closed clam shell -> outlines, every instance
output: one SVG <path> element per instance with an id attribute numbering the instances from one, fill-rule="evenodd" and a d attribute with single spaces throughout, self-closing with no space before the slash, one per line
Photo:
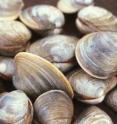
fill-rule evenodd
<path id="1" fill-rule="evenodd" d="M 15 57 L 16 71 L 13 77 L 13 81 L 14 85 L 16 88 L 24 91 L 29 95 L 33 97 L 33 98 L 36 97 L 49 90 L 55 89 L 59 89 L 64 91 L 68 93 L 70 97 L 73 97 L 73 91 L 71 86 L 69 82 L 65 76 L 52 64 L 48 61 L 36 55 L 30 53 L 22 52 L 20 53 L 18 53 Z"/>
<path id="2" fill-rule="evenodd" d="M 55 35 L 51 36 L 48 36 L 42 39 L 35 42 L 28 47 L 27 52 L 29 52 L 37 55 L 42 57 L 46 59 L 52 63 L 56 66 L 62 71 L 65 72 L 69 70 L 77 63 L 75 59 L 75 49 L 78 39 L 78 38 L 72 36 L 62 35 Z"/>
<path id="3" fill-rule="evenodd" d="M 82 70 L 77 70 L 70 75 L 69 76 L 69 80 L 76 94 L 76 99 L 77 99 L 83 102 L 91 104 L 96 104 L 101 103 L 104 99 L 107 93 L 114 88 L 117 84 L 117 78 L 114 76 L 108 79 L 104 80 L 94 78 L 89 75 Z"/>
<path id="4" fill-rule="evenodd" d="M 115 111 L 117 111 L 117 88 L 113 90 L 107 95 L 106 100 L 105 100 L 108 105 L 109 106 Z"/>
<path id="5" fill-rule="evenodd" d="M 0 0 L 0 20 L 12 20 L 16 19 L 19 15 L 24 5 L 23 0 L 11 0 L 13 1 L 7 0 Z"/>
<path id="6" fill-rule="evenodd" d="M 56 34 L 60 32 L 63 25 L 64 25 L 65 21 L 64 15 L 63 14 L 60 10 L 53 6 L 49 5 L 38 5 L 24 9 L 20 15 L 20 17 L 21 21 L 25 24 L 30 28 L 33 30 L 34 30 L 41 34 Z"/>
<path id="7" fill-rule="evenodd" d="M 26 27 L 25 25 L 18 21 L 0 21 L 0 55 L 9 56 L 13 56 L 17 53 L 21 51 L 25 51 L 24 50 L 26 47 L 27 43 L 31 37 L 31 33 L 30 32 Z"/>
<path id="8" fill-rule="evenodd" d="M 26 96 L 24 92 L 20 91 L 11 91 L 13 92 L 5 93 L 1 94 L 0 99 L 0 124 L 30 124 L 32 123 L 33 113 L 33 107 L 31 102 L 27 96 Z"/>
<path id="9" fill-rule="evenodd" d="M 90 6 L 88 7 L 87 7 L 83 9 L 79 12 L 76 20 L 76 24 L 78 28 L 81 32 L 86 33 L 101 31 L 108 31 L 117 32 L 117 17 L 111 13 L 111 12 L 103 8 L 95 6 Z"/>
<path id="10" fill-rule="evenodd" d="M 95 106 L 93 106 L 88 108 L 83 112 L 82 112 L 80 116 L 78 118 L 74 123 L 75 124 L 113 124 L 113 123 L 110 117 L 109 116 L 109 115 L 99 108 Z"/>
<path id="11" fill-rule="evenodd" d="M 102 79 L 106 79 L 116 74 L 117 70 L 117 33 L 113 32 L 97 32 L 85 36 L 77 43 L 76 50 L 75 49 L 76 58 L 79 64 L 85 72 L 86 72 L 90 75 L 97 78 Z"/>
<path id="12" fill-rule="evenodd" d="M 54 123 L 59 124 L 71 124 L 71 122 L 73 114 L 73 104 L 71 99 L 70 98 L 65 92 L 57 90 L 52 90 L 50 91 L 49 91 L 43 94 L 37 98 L 34 104 L 35 113 L 38 121 L 41 124 L 56 124 Z"/>
<path id="13" fill-rule="evenodd" d="M 62 12 L 70 14 L 70 13 L 74 13 L 87 6 L 92 5 L 94 4 L 94 0 L 59 0 L 57 4 L 57 6 Z"/>

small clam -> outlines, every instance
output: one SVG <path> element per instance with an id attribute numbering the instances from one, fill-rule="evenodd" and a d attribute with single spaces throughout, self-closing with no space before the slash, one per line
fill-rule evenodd
<path id="1" fill-rule="evenodd" d="M 117 88 L 115 89 L 108 94 L 105 101 L 106 101 L 106 102 L 113 110 L 117 112 Z"/>
<path id="2" fill-rule="evenodd" d="M 15 67 L 14 60 L 12 58 L 4 57 L 0 56 L 0 77 L 5 78 L 3 79 L 8 79 L 12 77 L 15 71 Z"/>
<path id="3" fill-rule="evenodd" d="M 62 91 L 56 90 L 53 90 L 49 91 L 43 94 L 37 98 L 34 104 L 35 113 L 37 118 L 38 122 L 40 122 L 40 124 L 71 124 L 71 122 L 73 114 L 73 105 L 72 101 L 66 93 Z"/>
<path id="4" fill-rule="evenodd" d="M 109 11 L 103 8 L 95 6 L 91 6 L 87 7 L 81 10 L 78 14 L 78 16 L 76 20 L 76 24 L 78 28 L 81 32 L 86 33 L 101 31 L 108 31 L 117 32 L 117 17 L 114 15 Z"/>
<path id="5" fill-rule="evenodd" d="M 29 96 L 36 97 L 49 90 L 55 89 L 59 89 L 64 91 L 68 93 L 69 95 L 69 96 L 73 97 L 73 91 L 71 86 L 69 82 L 63 74 L 52 64 L 46 60 L 36 55 L 30 53 L 22 52 L 20 53 L 18 53 L 15 57 L 16 71 L 13 77 L 13 82 L 15 87 L 18 89 L 25 91 Z"/>
<path id="6" fill-rule="evenodd" d="M 38 5 L 28 8 L 24 9 L 20 15 L 20 17 L 21 21 L 25 24 L 30 28 L 41 34 L 55 34 L 60 33 L 60 32 L 62 29 L 63 24 L 64 26 L 65 20 L 63 13 L 60 10 L 53 6 L 49 5 Z"/>
<path id="7" fill-rule="evenodd" d="M 117 70 L 117 33 L 113 32 L 97 32 L 85 36 L 77 43 L 76 50 L 75 49 L 76 58 L 80 66 L 89 74 L 94 77 L 101 79 L 106 79 L 116 74 Z"/>
<path id="8" fill-rule="evenodd" d="M 31 124 L 33 116 L 33 107 L 31 102 L 27 96 L 26 96 L 24 92 L 20 91 L 13 91 L 9 93 L 4 93 L 0 95 L 0 124 Z"/>
<path id="9" fill-rule="evenodd" d="M 32 44 L 31 45 L 27 50 L 27 52 L 29 52 L 37 55 L 42 57 L 46 59 L 52 63 L 56 66 L 62 71 L 65 72 L 69 70 L 76 64 L 75 55 L 75 49 L 78 39 L 76 37 L 64 35 L 52 35 L 54 36 L 49 36 L 40 40 L 37 41 Z"/>
<path id="10" fill-rule="evenodd" d="M 59 0 L 57 4 L 58 7 L 62 12 L 70 14 L 68 13 L 74 13 L 87 6 L 92 5 L 94 4 L 94 0 Z"/>
<path id="11" fill-rule="evenodd" d="M 93 107 L 90 107 L 83 112 L 81 114 L 78 118 L 74 123 L 75 124 L 113 124 L 113 123 L 110 117 L 109 116 L 109 115 L 99 108 L 95 106 L 91 106 Z"/>
<path id="12" fill-rule="evenodd" d="M 28 40 L 31 38 L 31 34 L 29 30 L 27 29 L 25 25 L 20 22 L 16 21 L 0 21 L 0 55 L 10 56 L 14 56 L 17 53 L 24 50 L 26 47 Z"/>
<path id="13" fill-rule="evenodd" d="M 0 20 L 12 20 L 16 19 L 19 15 L 24 5 L 23 0 L 11 0 L 13 1 L 7 0 L 0 0 Z"/>
<path id="14" fill-rule="evenodd" d="M 69 76 L 69 80 L 76 94 L 76 99 L 78 99 L 80 101 L 91 104 L 96 104 L 101 103 L 104 99 L 107 93 L 116 86 L 117 82 L 117 78 L 115 76 L 111 78 L 106 80 L 102 80 L 94 78 L 87 74 L 82 70 L 78 70 L 74 72 L 70 75 Z"/>

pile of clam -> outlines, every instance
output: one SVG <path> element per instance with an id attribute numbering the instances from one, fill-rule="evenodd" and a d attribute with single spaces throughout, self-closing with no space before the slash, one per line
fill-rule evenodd
<path id="1" fill-rule="evenodd" d="M 51 5 L 39 4 L 26 8 L 23 0 L 0 0 L 0 124 L 116 124 L 108 114 L 104 110 L 96 105 L 103 102 L 107 105 L 108 109 L 112 109 L 116 114 L 117 110 L 117 76 L 116 78 L 117 70 L 117 17 L 109 11 L 103 8 L 96 6 L 94 0 L 58 0 L 56 7 Z M 62 33 L 66 18 L 65 14 L 72 14 L 78 12 L 75 22 L 79 32 L 83 34 L 82 38 L 75 36 Z M 87 104 L 87 106 L 82 113 L 78 114 L 74 120 L 74 111 L 82 106 L 79 104 L 78 108 L 74 107 L 74 98 L 78 102 L 76 103 Z M 38 37 L 36 40 L 35 36 Z"/>

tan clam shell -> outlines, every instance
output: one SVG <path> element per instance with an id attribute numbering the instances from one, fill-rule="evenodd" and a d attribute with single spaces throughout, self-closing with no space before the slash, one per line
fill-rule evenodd
<path id="1" fill-rule="evenodd" d="M 91 106 L 93 107 L 90 107 L 83 112 L 82 113 L 78 118 L 73 124 L 113 124 L 113 123 L 110 117 L 109 116 L 109 115 L 99 108 L 95 106 Z"/>
<path id="2" fill-rule="evenodd" d="M 94 4 L 94 0 L 59 0 L 57 4 L 57 6 L 62 12 L 70 14 L 68 13 L 74 13 L 87 6 L 92 5 Z"/>
<path id="3" fill-rule="evenodd" d="M 32 123 L 33 113 L 33 107 L 31 102 L 27 96 L 26 96 L 24 92 L 20 91 L 11 91 L 13 92 L 5 93 L 1 94 L 0 99 L 0 123 L 3 124 L 3 123 L 6 124 L 30 124 Z"/>
<path id="4" fill-rule="evenodd" d="M 102 80 L 94 78 L 87 74 L 82 70 L 77 70 L 70 75 L 69 76 L 69 80 L 76 94 L 76 99 L 77 99 L 83 102 L 91 104 L 96 104 L 101 103 L 104 99 L 107 93 L 114 88 L 117 84 L 117 78 L 115 76 L 110 78 L 111 79 L 103 80 Z"/>
<path id="5" fill-rule="evenodd" d="M 31 37 L 31 33 L 25 25 L 18 21 L 0 21 L 0 55 L 10 56 L 14 56 L 17 53 L 21 51 L 25 51 L 24 50 L 26 47 L 27 43 Z"/>
<path id="6" fill-rule="evenodd" d="M 92 76 L 101 79 L 106 79 L 113 75 L 115 75 L 117 70 L 117 33 L 113 32 L 97 32 L 85 36 L 77 43 L 76 50 L 75 49 L 76 58 L 79 64 L 83 69 L 85 71 Z"/>
<path id="7" fill-rule="evenodd" d="M 108 94 L 106 98 L 106 100 L 105 100 L 108 105 L 109 106 L 115 111 L 117 112 L 117 88 L 115 89 Z"/>
<path id="8" fill-rule="evenodd" d="M 91 6 L 87 7 L 81 10 L 78 14 L 78 16 L 76 20 L 76 24 L 79 30 L 84 33 L 88 33 L 100 31 L 108 31 L 117 32 L 117 17 L 114 15 L 109 11 L 103 8 L 95 6 Z"/>
<path id="9" fill-rule="evenodd" d="M 17 18 L 18 18 L 19 15 L 24 5 L 23 0 L 0 0 L 0 20 L 13 20 Z"/>
<path id="10" fill-rule="evenodd" d="M 34 107 L 37 119 L 38 119 L 38 123 L 39 122 L 42 124 L 56 124 L 54 123 L 59 124 L 71 124 L 73 113 L 73 105 L 72 101 L 68 95 L 67 97 L 67 94 L 65 92 L 57 90 L 52 90 L 50 91 L 49 91 L 43 94 L 37 98 L 34 104 Z"/>
<path id="11" fill-rule="evenodd" d="M 65 22 L 65 19 L 63 14 L 60 10 L 53 6 L 49 5 L 45 5 L 41 4 L 43 5 L 38 5 L 28 8 L 24 9 L 20 15 L 20 17 L 21 21 L 25 24 L 30 28 L 33 30 L 34 30 L 41 34 L 55 34 L 60 33 L 61 29 Z"/>
<path id="12" fill-rule="evenodd" d="M 59 89 L 64 91 L 68 93 L 69 95 L 69 96 L 73 97 L 73 91 L 71 86 L 69 82 L 63 74 L 52 64 L 46 60 L 36 55 L 30 53 L 22 52 L 20 53 L 18 53 L 15 57 L 16 71 L 13 77 L 13 82 L 15 87 L 18 89 L 25 91 L 28 95 L 33 96 L 33 98 L 36 97 L 49 90 L 55 89 Z"/>
<path id="13" fill-rule="evenodd" d="M 65 72 L 69 70 L 77 63 L 75 59 L 75 48 L 78 41 L 78 38 L 72 36 L 62 35 L 54 35 L 52 36 L 48 36 L 42 39 L 37 41 L 30 45 L 26 51 L 30 53 L 32 53 L 42 57 L 46 59 L 52 63 L 62 71 Z"/>

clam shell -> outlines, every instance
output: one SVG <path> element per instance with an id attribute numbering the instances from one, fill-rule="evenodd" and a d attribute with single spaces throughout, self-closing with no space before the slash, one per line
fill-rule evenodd
<path id="1" fill-rule="evenodd" d="M 45 93 L 38 97 L 34 104 L 34 107 L 36 115 L 38 119 L 38 123 L 39 122 L 42 124 L 56 124 L 54 123 L 59 124 L 71 124 L 71 122 L 73 114 L 73 105 L 72 101 L 67 95 L 65 92 L 57 90 L 51 90 L 53 91 L 49 91 Z"/>
<path id="2" fill-rule="evenodd" d="M 63 74 L 52 64 L 46 60 L 36 55 L 30 53 L 22 52 L 20 53 L 18 53 L 15 57 L 16 71 L 13 77 L 13 81 L 14 85 L 16 88 L 24 91 L 29 95 L 33 97 L 33 98 L 40 95 L 45 92 L 49 90 L 55 89 L 59 89 L 64 91 L 68 93 L 69 95 L 69 96 L 73 97 L 73 91 L 71 86 L 69 82 Z"/>
<path id="3" fill-rule="evenodd" d="M 94 4 L 94 0 L 59 0 L 57 4 L 57 6 L 62 12 L 70 14 L 68 13 L 74 13 L 87 6 L 92 5 Z"/>
<path id="4" fill-rule="evenodd" d="M 106 79 L 116 74 L 117 68 L 117 33 L 113 32 L 98 32 L 94 33 L 87 35 L 80 40 L 79 41 L 77 44 L 75 52 L 76 56 L 76 58 L 79 64 L 83 69 L 86 72 L 90 75 L 97 78 L 102 79 Z"/>
<path id="5" fill-rule="evenodd" d="M 113 124 L 113 123 L 110 117 L 109 116 L 109 115 L 99 108 L 95 106 L 91 106 L 93 107 L 90 107 L 81 114 L 78 118 L 74 124 Z"/>
<path id="6" fill-rule="evenodd" d="M 33 107 L 31 102 L 27 96 L 26 96 L 24 92 L 20 91 L 11 91 L 13 92 L 1 94 L 0 99 L 0 124 L 31 124 L 33 116 Z"/>
<path id="7" fill-rule="evenodd" d="M 25 26 L 25 25 L 18 21 L 0 21 L 0 55 L 10 56 L 14 56 L 17 53 L 24 50 L 26 46 L 28 41 L 31 37 L 31 33 L 30 32 Z"/>
<path id="8" fill-rule="evenodd" d="M 105 101 L 106 101 L 106 102 L 113 110 L 117 112 L 117 88 L 115 89 L 108 94 Z"/>
<path id="9" fill-rule="evenodd" d="M 0 20 L 13 20 L 17 18 L 18 18 L 19 15 L 24 5 L 23 0 L 12 0 L 12 2 L 9 0 L 0 0 Z"/>
<path id="10" fill-rule="evenodd" d="M 96 104 L 101 103 L 104 99 L 107 93 L 114 88 L 117 84 L 117 78 L 115 76 L 110 78 L 106 80 L 102 80 L 94 78 L 87 74 L 82 70 L 77 70 L 69 76 L 69 80 L 76 94 L 76 99 L 77 99 L 83 102 L 91 104 Z"/>
<path id="11" fill-rule="evenodd" d="M 77 63 L 75 59 L 75 49 L 78 39 L 76 37 L 64 35 L 52 35 L 54 36 L 49 36 L 37 41 L 30 45 L 26 51 L 30 53 L 32 53 L 42 57 L 46 59 L 52 63 L 56 66 L 62 71 L 65 72 L 69 70 Z"/>
<path id="12" fill-rule="evenodd" d="M 60 33 L 61 29 L 65 22 L 65 19 L 63 14 L 60 10 L 53 6 L 49 5 L 38 5 L 28 8 L 24 9 L 20 15 L 20 17 L 21 21 L 25 24 L 30 28 L 33 30 L 34 30 L 41 34 L 55 34 Z"/>
<path id="13" fill-rule="evenodd" d="M 117 32 L 117 17 L 114 15 L 109 11 L 103 8 L 95 6 L 91 6 L 87 7 L 81 10 L 78 14 L 78 16 L 76 20 L 76 24 L 78 28 L 81 32 L 86 33 L 101 31 L 108 31 Z"/>

